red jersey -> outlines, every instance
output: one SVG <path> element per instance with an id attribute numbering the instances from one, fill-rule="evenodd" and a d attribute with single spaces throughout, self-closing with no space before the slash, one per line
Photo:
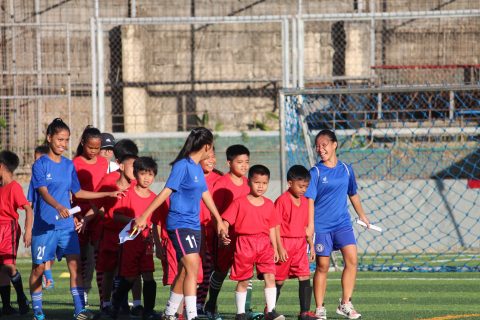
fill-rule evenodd
<path id="1" fill-rule="evenodd" d="M 218 179 L 214 185 L 212 193 L 215 204 L 220 214 L 224 212 L 234 200 L 247 195 L 250 193 L 250 188 L 248 184 L 248 180 L 246 177 L 242 177 L 243 182 L 242 185 L 238 186 L 234 184 L 229 174 L 225 174 L 225 175 Z"/>
<path id="2" fill-rule="evenodd" d="M 472 188 L 472 189 L 476 188 L 480 188 L 480 180 L 472 179 L 468 179 L 468 180 L 467 184 L 468 188 Z"/>
<path id="3" fill-rule="evenodd" d="M 263 197 L 264 203 L 259 206 L 255 206 L 248 200 L 247 196 L 243 196 L 233 201 L 233 202 L 223 214 L 222 218 L 228 222 L 229 224 L 234 226 L 235 235 L 249 235 L 262 233 L 268 235 L 270 228 L 274 227 L 278 224 L 276 218 L 275 208 L 273 203 L 270 199 Z"/>
<path id="4" fill-rule="evenodd" d="M 275 206 L 277 217 L 277 221 L 280 226 L 280 233 L 281 237 L 306 237 L 306 228 L 308 224 L 308 201 L 306 197 L 302 196 L 300 199 L 300 205 L 298 206 L 294 203 L 290 192 L 286 191 L 278 197 L 275 202 Z"/>
<path id="5" fill-rule="evenodd" d="M 160 238 L 163 239 L 169 239 L 168 233 L 166 227 L 166 221 L 169 210 L 170 201 L 168 197 L 157 210 L 155 210 L 151 217 L 151 220 L 152 224 L 159 225 L 161 226 L 161 231 Z"/>
<path id="6" fill-rule="evenodd" d="M 201 225 L 205 225 L 209 223 L 211 220 L 211 213 L 208 209 L 202 199 L 200 206 L 200 221 Z M 214 191 L 213 190 L 214 184 L 223 176 L 212 170 L 212 172 L 204 179 L 206 179 L 207 187 L 210 192 Z"/>
<path id="7" fill-rule="evenodd" d="M 104 209 L 104 216 L 103 223 L 105 228 L 112 230 L 116 232 L 120 232 L 124 226 L 120 223 L 113 221 L 113 214 L 115 207 L 120 206 L 124 198 L 118 199 L 110 197 L 107 197 L 94 200 L 94 203 L 99 209 L 103 207 Z M 120 190 L 119 189 L 116 182 L 120 177 L 120 172 L 116 171 L 109 174 L 105 175 L 97 187 L 95 191 L 98 192 L 108 192 Z M 136 180 L 133 180 L 130 185 L 130 189 L 136 184 Z"/>
<path id="8" fill-rule="evenodd" d="M 24 195 L 23 190 L 19 183 L 15 181 L 12 181 L 6 185 L 0 187 L 0 223 L 5 222 L 9 222 L 13 220 L 18 221 L 19 217 L 17 210 L 24 207 L 25 205 L 29 205 L 29 203 Z"/>
<path id="9" fill-rule="evenodd" d="M 131 187 L 124 198 L 120 200 L 120 205 L 115 206 L 114 212 L 134 219 L 140 216 L 144 213 L 147 208 L 155 198 L 156 194 L 150 190 L 148 197 L 143 197 L 138 194 L 134 187 Z M 154 212 L 146 221 L 147 226 L 150 226 L 151 220 L 152 215 L 159 215 L 159 212 Z M 155 211 L 159 211 L 158 207 Z"/>
<path id="10" fill-rule="evenodd" d="M 108 167 L 108 161 L 104 158 L 100 156 L 96 156 L 96 163 L 92 164 L 86 162 L 82 156 L 78 156 L 73 159 L 73 163 L 75 167 L 80 184 L 82 190 L 90 191 L 94 191 L 97 187 L 103 178 L 106 174 Z M 82 210 L 82 214 L 86 214 L 91 207 L 89 200 L 77 199 L 73 195 L 73 205 L 79 205 Z"/>

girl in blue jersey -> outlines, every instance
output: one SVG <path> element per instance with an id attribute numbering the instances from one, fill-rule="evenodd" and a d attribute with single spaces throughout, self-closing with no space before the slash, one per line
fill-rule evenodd
<path id="1" fill-rule="evenodd" d="M 343 256 L 344 268 L 342 275 L 342 296 L 336 313 L 350 319 L 357 319 L 362 316 L 352 306 L 351 299 L 355 285 L 357 266 L 357 251 L 356 242 L 348 209 L 347 196 L 359 218 L 369 226 L 369 222 L 361 205 L 357 190 L 357 185 L 352 167 L 338 160 L 336 154 L 338 143 L 334 132 L 327 130 L 321 130 L 315 138 L 316 150 L 321 160 L 310 170 L 311 180 L 305 196 L 309 199 L 309 206 L 310 220 L 314 224 L 315 234 L 316 267 L 313 284 L 316 306 L 316 316 L 320 319 L 326 319 L 326 310 L 324 306 L 324 298 L 326 291 L 327 275 L 330 264 L 330 255 L 333 250 L 340 250 Z"/>
<path id="2" fill-rule="evenodd" d="M 46 141 L 49 147 L 49 152 L 34 162 L 32 169 L 32 186 L 35 191 L 34 202 L 34 221 L 32 233 L 32 270 L 30 278 L 30 289 L 35 320 L 41 320 L 45 319 L 42 308 L 42 277 L 46 262 L 52 260 L 56 257 L 59 261 L 65 255 L 70 275 L 70 286 L 75 308 L 74 319 L 94 319 L 94 314 L 85 308 L 84 294 L 81 273 L 79 269 L 80 265 L 80 250 L 78 238 L 74 224 L 74 220 L 69 213 L 71 193 L 77 198 L 88 199 L 93 199 L 105 197 L 118 197 L 122 192 L 109 192 L 95 193 L 82 190 L 72 161 L 61 155 L 67 148 L 70 136 L 69 127 L 58 117 L 48 125 Z"/>
<path id="3" fill-rule="evenodd" d="M 217 222 L 217 232 L 225 238 L 228 231 L 221 218 L 208 190 L 202 168 L 199 162 L 208 158 L 210 152 L 213 147 L 213 135 L 207 128 L 199 127 L 191 131 L 183 147 L 175 160 L 171 163 L 172 170 L 164 188 L 141 216 L 135 219 L 134 228 L 145 229 L 147 218 L 170 196 L 170 206 L 167 218 L 167 229 L 171 240 L 176 250 L 178 263 L 178 273 L 172 285 L 169 299 L 167 303 L 164 318 L 168 320 L 174 320 L 178 307 L 184 298 L 185 303 L 187 320 L 197 318 L 196 298 L 197 280 L 197 275 L 201 260 L 199 254 L 201 246 L 200 221 L 200 203 L 202 199 Z"/>

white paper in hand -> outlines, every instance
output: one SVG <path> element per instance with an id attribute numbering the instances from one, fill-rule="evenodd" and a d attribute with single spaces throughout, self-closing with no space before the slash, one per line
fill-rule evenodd
<path id="1" fill-rule="evenodd" d="M 374 230 L 380 232 L 382 232 L 382 228 L 372 224 L 370 224 L 370 228 L 368 229 Z M 364 227 L 367 227 L 367 224 L 361 220 L 358 220 L 357 218 L 356 223 Z"/>
<path id="2" fill-rule="evenodd" d="M 69 212 L 69 216 L 71 216 L 81 211 L 81 208 L 78 206 L 76 206 L 68 210 Z M 60 215 L 56 215 L 56 220 L 62 219 L 62 217 Z"/>
<path id="3" fill-rule="evenodd" d="M 119 243 L 121 244 L 127 241 L 129 241 L 134 239 L 141 233 L 134 229 L 133 232 L 130 232 L 131 228 L 131 225 L 133 221 L 132 219 L 130 222 L 126 224 L 119 234 Z"/>

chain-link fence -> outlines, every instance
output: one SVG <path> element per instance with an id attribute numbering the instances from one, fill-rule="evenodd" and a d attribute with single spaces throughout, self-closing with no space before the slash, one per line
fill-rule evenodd
<path id="1" fill-rule="evenodd" d="M 22 154 L 27 165 L 31 160 L 31 150 L 43 138 L 46 124 L 57 115 L 68 119 L 72 129 L 72 144 L 76 144 L 85 125 L 93 124 L 104 130 L 119 132 L 185 131 L 196 125 L 205 125 L 218 132 L 234 130 L 278 130 L 278 91 L 285 87 L 374 87 L 432 85 L 440 86 L 459 85 L 479 85 L 479 64 L 480 2 L 473 0 L 427 0 L 414 2 L 399 0 L 296 0 L 216 1 L 213 6 L 211 0 L 91 0 L 33 0 L 27 1 L 1 0 L 0 22 L 1 26 L 2 91 L 0 103 L 0 128 L 1 144 Z M 468 110 L 462 117 L 477 120 L 478 106 L 462 100 Z M 397 114 L 393 103 L 392 109 L 384 112 Z M 432 105 L 430 98 L 417 96 Z M 405 99 L 400 96 L 391 99 Z"/>

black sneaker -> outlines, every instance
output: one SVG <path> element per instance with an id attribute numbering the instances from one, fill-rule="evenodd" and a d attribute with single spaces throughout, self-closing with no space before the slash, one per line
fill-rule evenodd
<path id="1" fill-rule="evenodd" d="M 241 314 L 236 314 L 235 316 L 235 320 L 247 320 L 247 316 L 246 313 L 239 313 Z"/>
<path id="2" fill-rule="evenodd" d="M 10 305 L 5 305 L 4 307 L 3 305 L 2 311 L 2 315 L 13 315 L 18 314 L 18 311 Z"/>
<path id="3" fill-rule="evenodd" d="M 163 319 L 163 318 L 161 314 L 154 311 L 150 311 L 152 312 L 147 312 L 143 314 L 143 316 L 142 320 L 159 320 Z"/>
<path id="4" fill-rule="evenodd" d="M 18 302 L 19 310 L 19 312 L 22 316 L 30 311 L 30 307 L 28 299 L 27 300 L 26 298 L 16 302 Z"/>
<path id="5" fill-rule="evenodd" d="M 143 317 L 144 311 L 144 307 L 141 305 L 137 305 L 139 306 L 132 307 L 130 310 L 130 319 L 140 319 Z"/>
<path id="6" fill-rule="evenodd" d="M 275 309 L 274 309 L 270 312 L 265 313 L 265 320 L 285 320 L 285 317 L 282 315 L 277 313 Z"/>

